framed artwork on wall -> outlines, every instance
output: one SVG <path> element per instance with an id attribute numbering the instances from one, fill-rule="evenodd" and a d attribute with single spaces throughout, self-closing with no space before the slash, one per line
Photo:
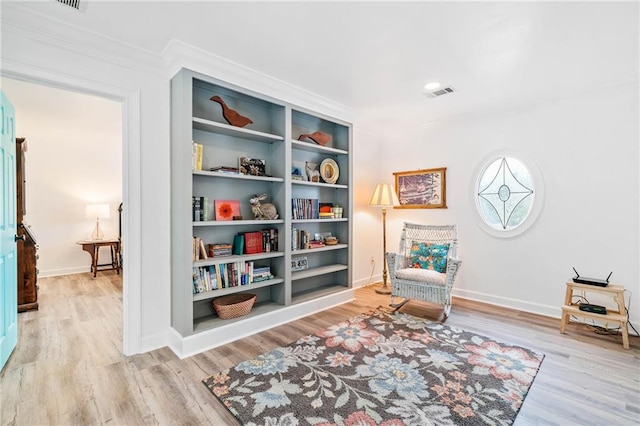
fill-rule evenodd
<path id="1" fill-rule="evenodd" d="M 446 203 L 446 167 L 441 168 L 427 169 L 403 172 L 397 172 L 393 173 L 395 177 L 395 187 L 400 205 L 393 208 L 447 208 Z"/>

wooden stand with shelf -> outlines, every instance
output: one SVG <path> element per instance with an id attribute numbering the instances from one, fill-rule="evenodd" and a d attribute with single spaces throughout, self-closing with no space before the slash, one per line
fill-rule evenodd
<path id="1" fill-rule="evenodd" d="M 566 325 L 568 324 L 571 316 L 576 316 L 593 319 L 606 322 L 614 322 L 620 324 L 624 349 L 629 349 L 628 326 L 627 314 L 623 311 L 625 307 L 624 300 L 624 287 L 620 285 L 609 284 L 608 286 L 602 287 L 577 283 L 570 280 L 566 282 L 566 289 L 565 302 L 562 308 L 562 315 L 560 332 L 564 335 Z M 580 310 L 577 304 L 573 302 L 574 291 L 585 291 L 605 294 L 612 297 L 618 306 L 618 310 L 611 310 L 607 307 L 607 314 L 602 314 L 594 313 Z"/>
<path id="2" fill-rule="evenodd" d="M 172 348 L 180 357 L 190 355 L 353 299 L 352 278 L 352 221 L 349 216 L 352 211 L 352 129 L 349 123 L 301 108 L 183 68 L 171 80 L 172 140 L 171 144 L 172 290 L 171 298 Z M 193 294 L 193 268 L 236 261 L 254 261 L 257 265 L 270 267 L 274 279 L 250 284 Z M 199 237 L 205 244 L 231 242 L 236 233 L 258 231 L 266 227 L 277 229 L 279 237 L 278 251 L 192 261 L 192 237 Z M 193 196 L 207 198 L 209 210 L 214 200 L 238 200 L 244 221 L 192 221 L 191 209 Z M 255 306 L 248 315 L 231 320 L 218 319 L 211 305 L 212 299 L 221 295 L 250 292 L 258 295 Z M 343 218 L 293 221 L 291 203 L 293 198 L 312 198 L 342 206 L 344 210 Z M 300 223 L 311 232 L 330 232 L 341 241 L 337 246 L 295 252 L 290 245 L 293 229 Z M 320 164 L 325 159 L 332 159 L 339 168 L 338 180 L 333 183 L 294 180 L 290 174 L 293 167 L 304 169 L 305 160 Z M 236 164 L 241 156 L 265 160 L 267 176 L 253 176 L 208 171 L 212 167 Z M 267 193 L 267 201 L 278 207 L 278 220 L 245 220 L 253 216 L 248 202 L 251 195 Z M 231 107 L 254 122 L 242 128 L 229 125 L 222 116 L 220 106 L 209 99 L 217 94 Z M 327 146 L 296 140 L 300 135 L 321 131 L 332 135 L 332 142 Z M 303 253 L 309 258 L 310 269 L 301 273 L 291 271 L 291 258 Z M 192 142 L 202 145 L 202 170 L 192 170 Z"/>

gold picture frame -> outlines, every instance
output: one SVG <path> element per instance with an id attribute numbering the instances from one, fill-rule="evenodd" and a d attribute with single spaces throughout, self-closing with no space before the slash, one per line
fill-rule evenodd
<path id="1" fill-rule="evenodd" d="M 427 169 L 403 172 L 397 172 L 393 173 L 395 177 L 395 189 L 401 204 L 393 208 L 403 209 L 418 208 L 447 208 L 446 201 L 446 167 L 441 168 Z"/>

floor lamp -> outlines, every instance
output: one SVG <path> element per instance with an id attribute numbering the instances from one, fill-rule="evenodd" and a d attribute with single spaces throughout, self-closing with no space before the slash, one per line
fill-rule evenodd
<path id="1" fill-rule="evenodd" d="M 386 183 L 380 183 L 382 184 L 377 184 L 369 204 L 371 206 L 382 208 L 383 237 L 383 254 L 382 263 L 383 267 L 382 278 L 382 286 L 376 289 L 375 291 L 380 294 L 391 294 L 391 289 L 387 285 L 386 241 L 386 208 L 399 205 L 399 201 L 395 192 L 394 187 Z"/>

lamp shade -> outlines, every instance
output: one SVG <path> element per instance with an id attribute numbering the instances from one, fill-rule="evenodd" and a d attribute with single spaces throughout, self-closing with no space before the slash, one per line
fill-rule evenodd
<path id="1" fill-rule="evenodd" d="M 98 218 L 106 219 L 110 218 L 110 212 L 108 204 L 87 204 L 86 207 L 86 217 L 89 219 L 100 219 Z"/>
<path id="2" fill-rule="evenodd" d="M 396 195 L 394 187 L 389 184 L 385 183 L 381 183 L 376 185 L 374 192 L 368 205 L 379 207 L 391 207 L 400 205 L 397 195 Z"/>

